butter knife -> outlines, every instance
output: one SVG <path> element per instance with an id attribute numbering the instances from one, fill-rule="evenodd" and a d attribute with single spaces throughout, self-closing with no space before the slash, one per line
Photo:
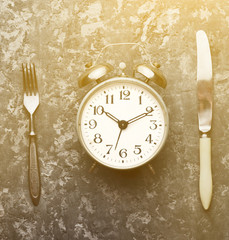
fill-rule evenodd
<path id="1" fill-rule="evenodd" d="M 208 39 L 206 34 L 203 30 L 199 30 L 196 34 L 197 50 L 197 83 L 198 109 L 198 116 L 200 136 L 199 142 L 200 160 L 200 173 L 199 184 L 200 198 L 204 209 L 207 210 L 210 206 L 212 195 L 212 181 L 211 158 L 211 140 L 210 133 L 212 122 L 212 114 L 213 92 L 212 64 L 210 49 Z"/>

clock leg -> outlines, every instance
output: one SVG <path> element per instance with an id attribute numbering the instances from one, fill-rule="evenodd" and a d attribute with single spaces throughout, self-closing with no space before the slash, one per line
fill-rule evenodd
<path id="1" fill-rule="evenodd" d="M 92 173 L 94 170 L 97 164 L 95 161 L 90 168 L 89 171 L 89 173 Z"/>
<path id="2" fill-rule="evenodd" d="M 151 164 L 148 164 L 148 166 L 150 170 L 153 174 L 154 175 L 155 175 L 155 171 L 153 167 L 152 168 Z"/>

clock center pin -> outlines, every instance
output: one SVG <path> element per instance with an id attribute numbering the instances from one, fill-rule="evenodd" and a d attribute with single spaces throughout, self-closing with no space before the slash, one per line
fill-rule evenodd
<path id="1" fill-rule="evenodd" d="M 122 120 L 118 122 L 118 125 L 120 129 L 126 129 L 128 125 L 128 122 L 124 120 Z"/>

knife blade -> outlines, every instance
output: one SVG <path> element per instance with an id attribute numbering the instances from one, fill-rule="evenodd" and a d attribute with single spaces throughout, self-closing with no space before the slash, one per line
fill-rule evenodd
<path id="1" fill-rule="evenodd" d="M 200 198 L 203 206 L 206 211 L 209 207 L 211 202 L 212 194 L 212 181 L 211 158 L 211 140 L 210 133 L 212 122 L 212 114 L 213 92 L 212 64 L 210 48 L 207 36 L 203 30 L 199 30 L 196 34 L 197 52 L 197 85 L 198 107 L 198 116 L 200 136 L 199 142 L 200 164 L 200 171 L 199 184 Z"/>

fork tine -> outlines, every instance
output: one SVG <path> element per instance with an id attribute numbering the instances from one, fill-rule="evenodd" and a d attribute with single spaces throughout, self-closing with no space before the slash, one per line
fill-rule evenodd
<path id="1" fill-rule="evenodd" d="M 31 89 L 30 88 L 31 91 L 31 95 L 35 94 L 34 93 L 34 80 L 32 66 L 30 63 L 29 68 L 30 79 L 30 83 Z"/>
<path id="2" fill-rule="evenodd" d="M 33 68 L 34 82 L 34 90 L 35 94 L 38 93 L 38 87 L 36 74 L 35 65 L 33 62 Z"/>
<path id="3" fill-rule="evenodd" d="M 24 93 L 27 95 L 29 95 L 29 86 L 28 77 L 28 73 L 27 64 L 23 65 L 25 64 L 22 64 L 23 75 L 23 79 Z"/>
<path id="4" fill-rule="evenodd" d="M 31 85 L 30 76 L 30 72 L 26 63 L 26 79 L 27 81 L 26 82 L 28 91 L 28 95 L 32 95 Z"/>
<path id="5" fill-rule="evenodd" d="M 22 66 L 23 78 L 23 87 L 24 91 L 26 94 L 27 95 L 26 81 L 25 76 L 24 65 L 22 62 Z"/>

